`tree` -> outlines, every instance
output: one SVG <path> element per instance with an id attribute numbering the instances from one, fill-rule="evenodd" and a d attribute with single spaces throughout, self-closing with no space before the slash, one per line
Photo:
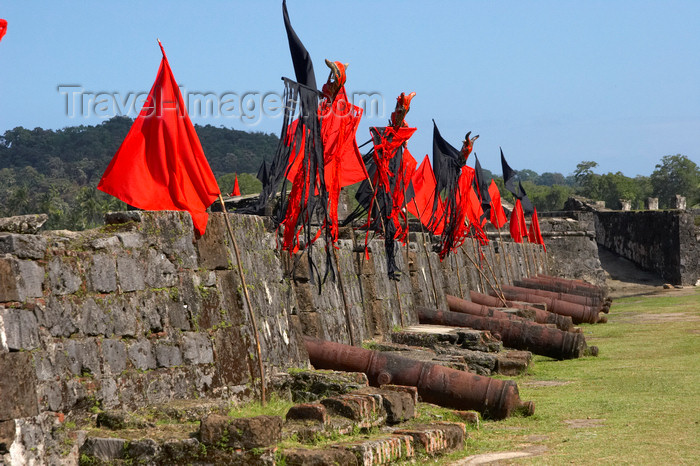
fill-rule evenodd
<path id="1" fill-rule="evenodd" d="M 600 175 L 594 173 L 592 169 L 598 166 L 598 163 L 594 161 L 583 161 L 578 164 L 573 175 L 580 194 L 591 199 L 601 199 L 600 185 Z"/>
<path id="2" fill-rule="evenodd" d="M 559 185 L 564 186 L 567 184 L 564 176 L 560 173 L 544 172 L 539 176 L 537 180 L 537 184 L 548 186 Z"/>
<path id="3" fill-rule="evenodd" d="M 688 205 L 693 205 L 700 201 L 700 168 L 685 155 L 678 154 L 664 156 L 650 177 L 653 195 L 659 198 L 660 206 L 668 209 L 671 199 L 677 194 L 684 195 L 687 199 Z"/>

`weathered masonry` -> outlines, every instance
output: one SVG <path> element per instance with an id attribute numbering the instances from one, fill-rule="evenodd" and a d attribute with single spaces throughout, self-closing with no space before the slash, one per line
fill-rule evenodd
<path id="1" fill-rule="evenodd" d="M 677 210 L 649 210 L 647 211 L 606 211 L 596 212 L 596 235 L 598 243 L 616 253 L 634 262 L 643 268 L 657 273 L 666 280 L 677 285 L 695 285 L 700 278 L 700 212 Z"/>
<path id="2" fill-rule="evenodd" d="M 130 409 L 181 400 L 210 399 L 245 401 L 255 397 L 259 378 L 253 334 L 225 227 L 224 214 L 212 213 L 205 236 L 195 239 L 190 215 L 178 212 L 119 212 L 106 215 L 106 226 L 84 232 L 56 231 L 29 233 L 21 228 L 0 235 L 0 455 L 50 463 L 65 455 L 52 434 L 64 414 L 76 409 Z M 357 246 L 364 243 L 364 233 L 344 230 L 338 245 L 341 280 L 325 282 L 321 294 L 308 278 L 304 260 L 290 261 L 278 252 L 275 234 L 262 217 L 230 215 L 241 252 L 243 267 L 260 335 L 266 379 L 272 384 L 277 374 L 293 367 L 310 366 L 301 336 L 308 335 L 342 343 L 387 339 L 394 329 L 418 323 L 417 305 L 446 309 L 445 294 L 469 296 L 469 290 L 488 292 L 488 286 L 473 264 L 487 259 L 499 281 L 506 284 L 538 271 L 560 272 L 559 252 L 572 248 L 555 246 L 559 238 L 589 246 L 589 237 L 558 234 L 547 240 L 551 251 L 546 257 L 539 247 L 495 240 L 481 249 L 469 240 L 459 252 L 441 263 L 435 253 L 425 250 L 423 235 L 412 233 L 412 242 L 396 256 L 404 277 L 398 282 L 387 280 L 383 241 L 371 241 L 368 260 Z M 566 276 L 595 279 L 597 255 L 587 249 L 591 261 L 577 261 L 577 269 L 566 268 Z M 548 231 L 588 230 L 572 220 L 560 226 L 550 226 Z M 320 256 L 323 246 L 314 248 Z"/>

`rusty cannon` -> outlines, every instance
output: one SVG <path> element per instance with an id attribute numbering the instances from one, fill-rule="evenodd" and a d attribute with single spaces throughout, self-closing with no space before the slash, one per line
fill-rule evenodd
<path id="1" fill-rule="evenodd" d="M 513 286 L 503 285 L 502 288 L 514 291 L 527 292 L 542 296 L 548 297 L 559 300 L 582 305 L 583 306 L 587 306 L 605 313 L 609 312 L 609 305 L 607 305 L 596 298 L 594 298 L 567 293 L 557 292 L 541 289 L 534 286 L 528 287 L 519 286 L 518 282 L 519 281 L 515 281 L 517 286 Z"/>
<path id="2" fill-rule="evenodd" d="M 610 303 L 612 301 L 608 298 L 604 298 L 602 294 L 594 291 L 580 290 L 576 289 L 564 284 L 551 281 L 551 280 L 539 277 L 525 277 L 520 280 L 514 280 L 513 283 L 516 286 L 528 288 L 539 289 L 554 292 L 564 293 L 568 295 L 587 298 L 592 305 Z"/>
<path id="3" fill-rule="evenodd" d="M 509 290 L 504 287 L 503 292 L 506 299 L 514 301 L 522 301 L 532 303 L 541 303 L 546 305 L 548 311 L 571 317 L 574 324 L 587 323 L 604 323 L 608 321 L 605 316 L 599 317 L 600 311 L 591 307 L 539 295 L 529 292 L 525 292 Z M 489 293 L 493 296 L 496 292 Z"/>
<path id="4" fill-rule="evenodd" d="M 573 322 L 570 316 L 565 316 L 527 305 L 506 300 L 506 306 L 510 308 L 521 309 L 525 311 L 529 311 L 534 317 L 535 322 L 542 324 L 554 324 L 559 330 L 570 331 L 573 329 Z M 474 291 L 470 291 L 470 297 L 472 302 L 483 305 L 493 307 L 502 307 L 502 303 L 500 299 L 496 297 L 480 293 Z"/>
<path id="5" fill-rule="evenodd" d="M 392 384 L 416 387 L 423 401 L 460 410 L 476 410 L 486 417 L 497 419 L 504 419 L 517 412 L 527 415 L 534 414 L 534 402 L 521 402 L 517 385 L 514 381 L 496 379 L 477 375 L 427 362 L 417 361 L 389 353 L 370 350 L 304 336 L 304 342 L 311 363 L 317 369 L 330 369 L 365 373 L 371 385 L 377 386 Z"/>
<path id="6" fill-rule="evenodd" d="M 529 277 L 545 281 L 553 286 L 557 286 L 561 288 L 561 291 L 582 294 L 596 295 L 606 300 L 607 295 L 607 288 L 588 283 L 582 280 L 568 279 L 541 274 L 538 274 L 534 277 Z"/>
<path id="7" fill-rule="evenodd" d="M 418 307 L 417 312 L 420 324 L 428 324 L 467 327 L 479 330 L 487 330 L 502 340 L 505 346 L 516 349 L 527 350 L 537 354 L 559 359 L 575 359 L 587 354 L 597 355 L 598 351 L 596 347 L 587 348 L 584 334 L 564 331 L 528 321 L 505 320 L 478 316 L 448 311 L 443 311 Z"/>
<path id="8" fill-rule="evenodd" d="M 485 317 L 489 317 L 508 320 L 523 320 L 523 318 L 518 316 L 506 313 L 488 306 L 469 301 L 450 295 L 445 295 L 447 304 L 450 311 Z M 500 302 L 498 298 L 495 299 Z"/>

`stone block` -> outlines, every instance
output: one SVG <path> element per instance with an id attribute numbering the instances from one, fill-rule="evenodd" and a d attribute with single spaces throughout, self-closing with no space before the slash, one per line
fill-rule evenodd
<path id="1" fill-rule="evenodd" d="M 128 292 L 142 290 L 145 288 L 145 271 L 143 265 L 138 261 L 138 256 L 134 255 L 119 254 L 116 261 L 117 267 L 117 275 L 120 288 L 122 292 Z"/>
<path id="2" fill-rule="evenodd" d="M 373 394 L 381 396 L 383 407 L 386 414 L 386 420 L 387 424 L 395 424 L 407 421 L 416 417 L 415 407 L 416 403 L 413 394 L 407 391 L 380 389 L 370 387 L 353 393 Z"/>
<path id="3" fill-rule="evenodd" d="M 388 384 L 380 385 L 380 389 L 406 393 L 412 397 L 414 405 L 417 405 L 418 401 L 418 394 L 417 387 Z"/>
<path id="4" fill-rule="evenodd" d="M 55 295 L 63 295 L 75 293 L 79 289 L 82 284 L 82 280 L 78 271 L 78 267 L 74 260 L 67 258 L 56 257 L 49 262 L 48 269 L 48 273 L 49 285 L 51 293 Z"/>
<path id="5" fill-rule="evenodd" d="M 324 405 L 330 414 L 347 418 L 355 422 L 358 426 L 367 428 L 375 426 L 382 425 L 386 419 L 386 414 L 381 396 L 370 394 L 345 394 L 323 399 L 319 402 Z"/>
<path id="6" fill-rule="evenodd" d="M 80 330 L 86 335 L 91 336 L 106 335 L 108 331 L 108 327 L 107 324 L 109 320 L 104 311 L 103 304 L 99 305 L 91 298 L 87 298 L 79 307 L 77 323 Z"/>
<path id="7" fill-rule="evenodd" d="M 211 342 L 207 333 L 191 332 L 183 332 L 182 339 L 183 358 L 186 364 L 208 364 L 213 362 L 213 352 Z"/>
<path id="8" fill-rule="evenodd" d="M 685 210 L 687 206 L 686 198 L 685 197 L 678 194 L 677 194 L 672 198 L 671 203 L 671 208 L 681 210 Z"/>
<path id="9" fill-rule="evenodd" d="M 170 367 L 182 365 L 182 354 L 179 347 L 163 343 L 155 343 L 155 353 L 156 363 L 158 367 Z"/>
<path id="10" fill-rule="evenodd" d="M 101 345 L 102 353 L 102 357 L 104 364 L 104 371 L 105 373 L 117 375 L 126 369 L 127 353 L 125 344 L 119 340 L 109 339 L 103 339 Z"/>
<path id="11" fill-rule="evenodd" d="M 124 248 L 131 249 L 138 249 L 144 246 L 144 239 L 142 234 L 137 232 L 125 232 L 116 234 L 119 240 L 120 240 Z"/>
<path id="12" fill-rule="evenodd" d="M 30 350 L 37 348 L 40 344 L 38 323 L 34 313 L 25 309 L 5 308 L 0 306 L 0 330 L 4 329 L 6 347 L 11 351 Z"/>
<path id="13" fill-rule="evenodd" d="M 120 239 L 116 236 L 109 236 L 107 237 L 100 237 L 93 240 L 90 244 L 92 248 L 96 250 L 107 249 L 114 249 L 120 245 Z"/>
<path id="14" fill-rule="evenodd" d="M 116 460 L 124 459 L 125 447 L 127 444 L 127 440 L 115 438 L 103 438 L 89 437 L 80 448 L 80 454 L 103 461 L 110 464 Z"/>
<path id="15" fill-rule="evenodd" d="M 37 297 L 41 297 L 43 294 L 42 286 L 44 278 L 44 269 L 37 262 L 26 260 L 20 260 L 10 256 L 0 257 L 0 302 L 20 301 L 24 301 L 29 298 Z"/>
<path id="16" fill-rule="evenodd" d="M 89 374 L 96 377 L 101 377 L 101 371 L 97 343 L 92 339 L 81 340 L 69 339 L 64 342 L 64 347 L 68 360 L 69 367 L 72 374 L 78 376 L 84 376 Z"/>
<path id="17" fill-rule="evenodd" d="M 658 198 L 656 198 L 648 197 L 646 203 L 647 210 L 658 210 L 659 206 L 659 203 Z"/>
<path id="18" fill-rule="evenodd" d="M 130 360 L 135 368 L 141 370 L 156 369 L 156 360 L 150 340 L 140 340 L 130 345 L 127 349 L 127 353 Z"/>
<path id="19" fill-rule="evenodd" d="M 36 376 L 32 362 L 32 355 L 27 352 L 13 352 L 9 353 L 0 353 L 0 390 L 0 421 L 36 416 L 39 412 L 37 400 L 36 381 Z"/>
<path id="20" fill-rule="evenodd" d="M 480 420 L 480 414 L 476 411 L 462 411 L 456 410 L 452 412 L 467 424 L 471 425 L 478 428 Z"/>
<path id="21" fill-rule="evenodd" d="M 171 287 L 177 285 L 177 270 L 171 261 L 167 258 L 165 254 L 157 252 L 153 249 L 149 249 L 146 258 L 146 267 L 145 282 L 148 287 L 157 288 Z"/>
<path id="22" fill-rule="evenodd" d="M 432 454 L 462 448 L 466 437 L 466 430 L 464 424 L 456 423 L 439 422 L 428 425 L 423 425 L 415 426 L 410 429 L 401 429 L 393 432 L 398 435 L 407 435 L 412 437 L 416 449 L 428 454 Z"/>
<path id="23" fill-rule="evenodd" d="M 229 240 L 224 218 L 222 214 L 211 214 L 209 218 L 205 235 L 198 239 L 196 243 L 196 248 L 199 258 L 199 266 L 208 270 L 223 269 L 227 269 L 231 260 L 231 253 L 229 249 Z"/>
<path id="24" fill-rule="evenodd" d="M 331 448 L 327 449 L 299 449 L 285 450 L 283 454 L 286 466 L 323 466 L 332 465 L 355 466 L 359 465 L 356 457 L 351 451 L 338 448 Z"/>
<path id="25" fill-rule="evenodd" d="M 184 268 L 197 268 L 197 256 L 194 246 L 194 230 L 190 214 L 188 212 L 176 211 L 145 211 L 141 213 L 140 231 L 146 235 L 145 240 L 155 245 L 156 249 L 164 253 L 169 260 Z"/>
<path id="26" fill-rule="evenodd" d="M 29 214 L 31 215 L 14 216 L 10 217 L 0 218 L 0 231 L 23 234 L 34 234 L 39 230 L 48 219 L 48 214 Z"/>
<path id="27" fill-rule="evenodd" d="M 0 254 L 11 254 L 21 259 L 43 259 L 46 253 L 47 245 L 46 239 L 40 236 L 8 233 L 10 234 L 0 234 Z"/>
<path id="28" fill-rule="evenodd" d="M 415 454 L 412 437 L 408 435 L 393 435 L 364 441 L 334 445 L 332 447 L 346 450 L 354 454 L 358 463 L 362 465 L 375 465 L 392 464 L 401 460 L 413 457 Z"/>
<path id="29" fill-rule="evenodd" d="M 287 420 L 305 420 L 316 421 L 325 424 L 327 421 L 327 412 L 325 406 L 319 403 L 306 403 L 302 404 L 296 405 L 289 409 L 285 418 Z"/>
<path id="30" fill-rule="evenodd" d="M 0 421 L 0 455 L 8 453 L 11 446 L 14 443 L 16 431 L 16 425 L 14 420 L 9 420 L 7 421 Z"/>
<path id="31" fill-rule="evenodd" d="M 210 414 L 201 421 L 200 428 L 200 438 L 202 443 L 209 445 L 223 444 L 228 447 L 245 449 L 262 448 L 272 445 L 280 441 L 283 421 L 280 416 L 261 416 L 233 419 L 229 417 L 216 414 Z"/>

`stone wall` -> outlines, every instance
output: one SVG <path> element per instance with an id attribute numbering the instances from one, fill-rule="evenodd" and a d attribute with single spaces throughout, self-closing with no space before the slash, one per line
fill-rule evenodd
<path id="1" fill-rule="evenodd" d="M 194 237 L 191 219 L 185 212 L 136 212 L 109 213 L 104 227 L 82 232 L 0 233 L 0 455 L 27 462 L 57 462 L 58 454 L 52 435 L 64 413 L 79 409 L 130 409 L 181 400 L 212 399 L 240 402 L 255 398 L 259 380 L 253 331 L 222 212 L 211 214 L 205 236 Z M 308 358 L 302 342 L 302 334 L 358 345 L 371 338 L 385 339 L 395 328 L 418 323 L 415 306 L 446 308 L 445 293 L 467 297 L 470 289 L 488 293 L 492 282 L 508 283 L 530 273 L 548 272 L 541 247 L 501 242 L 495 235 L 486 247 L 467 240 L 458 253 L 441 262 L 431 248 L 429 237 L 412 232 L 412 242 L 399 247 L 396 257 L 403 278 L 397 282 L 388 280 L 383 240 L 370 240 L 368 257 L 363 252 L 365 233 L 342 229 L 337 251 L 340 280 L 326 280 L 319 294 L 318 283 L 311 282 L 303 253 L 292 260 L 278 251 L 275 233 L 262 217 L 229 215 L 239 246 L 246 282 L 257 324 L 267 379 L 291 367 L 309 367 Z M 314 249 L 316 264 L 325 269 L 325 251 L 320 242 Z M 482 264 L 483 276 L 472 264 Z M 556 262 L 556 253 L 549 255 L 550 263 Z M 553 237 L 548 246 L 556 250 Z"/>
<path id="2" fill-rule="evenodd" d="M 590 212 L 569 212 L 552 218 L 543 213 L 539 218 L 542 234 L 547 247 L 548 269 L 551 275 L 580 279 L 603 286 L 606 280 L 606 276 L 599 259 L 596 239 L 595 214 Z"/>
<path id="3" fill-rule="evenodd" d="M 676 285 L 694 285 L 700 278 L 700 240 L 698 228 L 694 223 L 698 213 L 674 210 L 660 211 L 612 212 L 596 212 L 596 234 L 598 243 L 618 254 L 634 262 L 643 268 L 657 273 L 666 280 Z"/>

